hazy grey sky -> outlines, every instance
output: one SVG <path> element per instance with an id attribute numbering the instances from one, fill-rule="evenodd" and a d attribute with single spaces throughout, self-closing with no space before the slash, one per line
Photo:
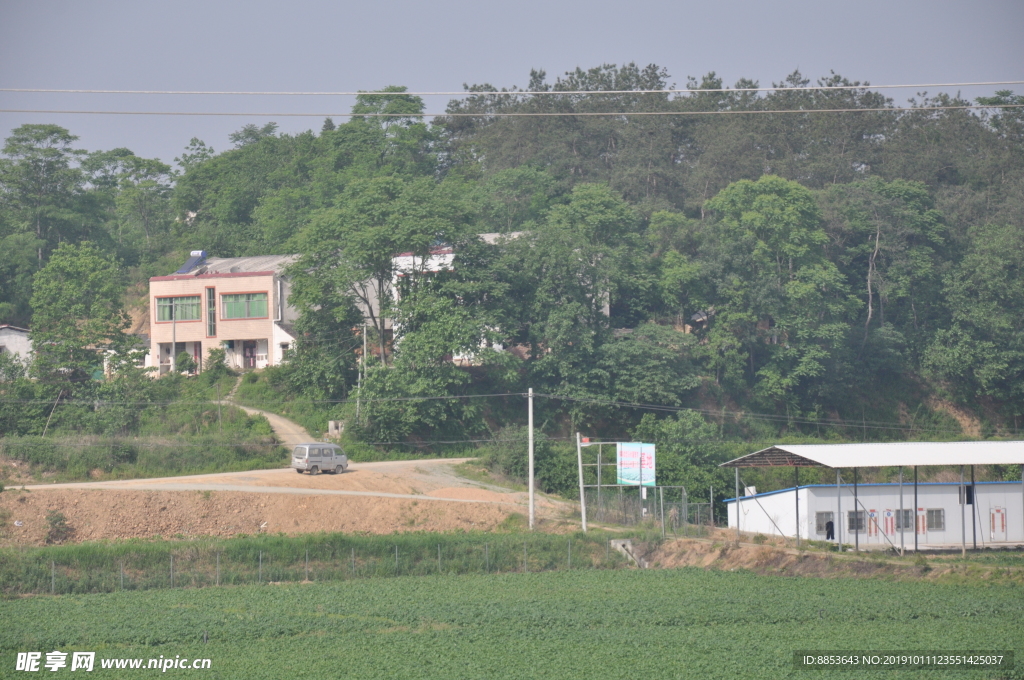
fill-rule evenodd
<path id="1" fill-rule="evenodd" d="M 1024 80 L 1024 0 L 868 0 L 833 2 L 826 0 L 720 0 L 713 2 L 534 0 L 507 2 L 436 0 L 429 2 L 336 2 L 297 0 L 288 3 L 175 0 L 169 2 L 0 0 L 0 87 L 39 88 L 226 90 L 369 90 L 393 84 L 419 91 L 461 90 L 463 82 L 526 86 L 530 68 L 545 68 L 551 81 L 565 71 L 608 63 L 654 63 L 666 67 L 678 86 L 713 69 L 730 85 L 743 76 L 767 85 L 798 69 L 813 80 L 834 70 L 843 76 L 876 84 Z M 2 135 L 25 122 L 56 123 L 80 136 L 80 147 L 95 150 L 126 146 L 140 155 L 171 161 L 195 135 L 219 151 L 231 147 L 226 136 L 246 124 L 275 120 L 285 133 L 320 128 L 321 118 L 263 118 L 52 115 L 0 113 Z M 278 112 L 347 112 L 353 102 L 346 98 L 17 94 L 0 92 L 0 108 Z M 428 99 L 428 111 L 442 111 L 448 98 Z M 997 88 L 962 91 L 972 99 Z M 890 92 L 901 102 L 913 91 Z"/>

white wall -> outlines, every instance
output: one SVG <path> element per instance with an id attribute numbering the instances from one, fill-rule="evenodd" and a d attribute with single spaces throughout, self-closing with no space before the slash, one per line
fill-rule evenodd
<path id="1" fill-rule="evenodd" d="M 4 347 L 5 351 L 17 355 L 22 362 L 29 362 L 32 345 L 27 331 L 11 327 L 0 328 L 0 346 Z"/>
<path id="2" fill-rule="evenodd" d="M 1015 543 L 1024 542 L 1024 486 L 1018 482 L 977 482 L 975 503 L 964 507 L 964 532 L 961 528 L 961 511 L 959 485 L 955 483 L 923 483 L 918 486 L 918 507 L 921 520 L 918 525 L 918 545 L 960 545 L 965 532 L 968 546 L 973 546 L 975 534 L 979 548 L 1002 540 L 991 531 L 993 510 L 1000 509 L 1006 517 L 1005 542 Z M 794 490 L 787 490 L 727 501 L 729 526 L 735 530 L 737 506 L 741 532 L 796 536 Z M 900 534 L 894 522 L 900 506 L 899 484 L 868 484 L 857 486 L 858 510 L 865 512 L 866 528 L 858 533 L 859 544 L 866 546 L 900 546 Z M 837 537 L 845 543 L 854 543 L 854 536 L 849 530 L 849 513 L 855 509 L 853 485 L 844 484 L 839 496 L 834 485 L 816 485 L 800 488 L 800 537 L 824 540 L 825 534 L 816 532 L 816 513 L 842 510 L 836 525 Z M 928 509 L 943 510 L 944 528 L 940 530 L 927 527 Z M 903 509 L 914 509 L 913 483 L 903 485 Z M 904 545 L 913 547 L 915 526 L 908 525 L 903 535 Z M 893 521 L 886 523 L 886 511 L 892 511 Z M 972 532 L 971 516 L 973 510 L 975 527 Z M 875 511 L 875 521 L 871 520 L 871 511 Z"/>

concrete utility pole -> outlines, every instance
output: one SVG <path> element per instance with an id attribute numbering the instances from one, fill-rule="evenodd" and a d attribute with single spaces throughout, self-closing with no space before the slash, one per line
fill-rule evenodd
<path id="1" fill-rule="evenodd" d="M 579 432 L 576 433 L 579 486 L 582 524 L 582 532 L 587 533 L 587 521 L 586 504 L 584 482 L 582 456 L 582 445 L 581 436 Z"/>
<path id="2" fill-rule="evenodd" d="M 534 461 L 534 423 L 533 400 L 533 388 L 528 388 L 528 484 L 529 506 L 529 529 L 533 531 L 535 523 L 535 484 Z"/>
<path id="3" fill-rule="evenodd" d="M 367 348 L 366 335 L 366 324 L 362 324 L 362 340 L 363 348 L 360 360 L 359 370 L 357 376 L 357 394 L 355 418 L 357 425 L 360 421 L 361 389 L 362 380 L 365 369 L 365 364 Z"/>
<path id="4" fill-rule="evenodd" d="M 172 339 L 170 356 L 171 372 L 176 372 L 176 327 L 177 305 L 176 298 L 172 297 L 171 300 Z"/>

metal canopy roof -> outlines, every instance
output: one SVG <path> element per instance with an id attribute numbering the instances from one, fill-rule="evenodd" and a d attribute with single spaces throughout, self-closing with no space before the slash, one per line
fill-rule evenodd
<path id="1" fill-rule="evenodd" d="M 835 468 L 940 465 L 983 465 L 1024 464 L 1024 441 L 974 441 L 970 442 L 932 442 L 876 443 L 825 445 L 776 445 L 722 464 L 721 467 L 761 467 L 784 466 L 808 467 L 819 466 Z"/>

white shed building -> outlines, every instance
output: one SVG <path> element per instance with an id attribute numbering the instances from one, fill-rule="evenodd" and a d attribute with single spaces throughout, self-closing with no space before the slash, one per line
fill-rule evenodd
<path id="1" fill-rule="evenodd" d="M 729 527 L 744 532 L 795 537 L 798 525 L 801 539 L 826 540 L 826 522 L 834 522 L 835 539 L 850 544 L 857 541 L 861 547 L 913 547 L 916 532 L 919 547 L 960 546 L 964 539 L 969 547 L 976 543 L 979 548 L 1001 544 L 1024 542 L 1024 486 L 1020 481 L 1008 482 L 977 482 L 968 494 L 970 504 L 962 505 L 960 483 L 922 483 L 918 485 L 916 511 L 913 484 L 904 483 L 901 488 L 898 483 L 858 484 L 856 506 L 853 484 L 802 486 L 726 500 Z M 964 515 L 963 529 L 961 525 L 961 508 Z M 799 506 L 799 521 L 794 520 Z"/>
<path id="2" fill-rule="evenodd" d="M 722 464 L 736 469 L 736 498 L 727 500 L 729 527 L 743 531 L 792 537 L 829 540 L 827 525 L 832 522 L 835 536 L 830 539 L 848 544 L 902 548 L 953 546 L 974 547 L 1024 543 L 1024 474 L 1021 481 L 973 483 L 975 465 L 1021 465 L 1024 470 L 1024 441 L 976 441 L 972 442 L 918 442 L 827 445 L 776 445 Z M 794 488 L 759 494 L 752 490 L 740 497 L 741 469 L 753 467 L 794 467 Z M 960 483 L 916 483 L 918 466 L 954 466 L 959 468 Z M 900 468 L 902 484 L 857 484 L 858 468 Z M 836 469 L 836 485 L 799 485 L 799 467 L 823 467 Z M 914 482 L 907 483 L 910 471 Z"/>

